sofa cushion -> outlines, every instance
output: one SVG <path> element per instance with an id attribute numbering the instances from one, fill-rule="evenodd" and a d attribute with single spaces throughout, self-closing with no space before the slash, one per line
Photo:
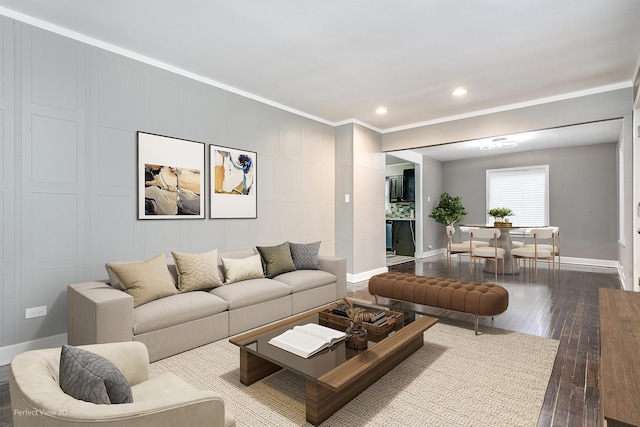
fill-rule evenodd
<path id="1" fill-rule="evenodd" d="M 222 286 L 214 289 L 209 292 L 212 294 L 218 296 L 229 303 L 229 310 L 236 309 L 276 299 L 291 294 L 291 287 L 276 280 L 264 278 L 246 280 Z"/>
<path id="2" fill-rule="evenodd" d="M 265 277 L 272 278 L 280 274 L 295 270 L 296 269 L 290 251 L 289 242 L 285 242 L 276 246 L 258 246 L 257 249 L 261 256 L 265 271 Z"/>
<path id="3" fill-rule="evenodd" d="M 264 277 L 260 255 L 256 254 L 243 259 L 227 258 L 222 258 L 223 269 L 226 280 L 225 281 L 226 285 L 240 281 Z"/>
<path id="4" fill-rule="evenodd" d="M 218 249 L 204 253 L 182 253 L 172 251 L 178 273 L 178 287 L 181 292 L 187 292 L 196 290 L 209 289 L 223 285 L 222 281 L 219 276 L 218 261 Z"/>
<path id="5" fill-rule="evenodd" d="M 199 291 L 182 293 L 166 298 L 156 300 L 139 307 L 134 310 L 134 324 L 133 326 L 134 334 L 140 334 L 162 329 L 200 319 L 220 313 L 226 310 L 229 304 L 226 301 L 207 292 Z"/>
<path id="6" fill-rule="evenodd" d="M 144 261 L 125 263 L 107 263 L 107 270 L 112 272 L 125 289 L 123 290 L 134 298 L 134 308 L 154 300 L 175 294 L 177 291 L 174 280 L 168 269 L 164 253 L 157 256 Z"/>
<path id="7" fill-rule="evenodd" d="M 296 271 L 286 273 L 276 276 L 275 280 L 287 284 L 292 289 L 292 293 L 295 293 L 322 286 L 334 283 L 337 281 L 336 275 L 320 270 L 298 270 Z"/>
<path id="8" fill-rule="evenodd" d="M 111 362 L 105 358 L 89 351 L 68 345 L 64 345 L 61 350 L 59 372 L 59 384 L 62 391 L 76 399 L 98 404 L 108 404 L 133 403 L 131 388 L 121 371 Z"/>
<path id="9" fill-rule="evenodd" d="M 294 243 L 290 243 L 290 250 L 296 270 L 321 270 L 318 261 L 319 249 L 322 242 L 318 241 L 312 243 L 304 244 Z"/>

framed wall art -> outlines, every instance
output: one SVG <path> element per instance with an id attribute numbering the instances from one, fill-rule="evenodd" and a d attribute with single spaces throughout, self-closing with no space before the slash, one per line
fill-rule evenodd
<path id="1" fill-rule="evenodd" d="M 257 154 L 253 152 L 225 147 L 210 145 L 210 166 L 211 170 L 210 213 L 210 218 L 257 218 Z"/>
<path id="2" fill-rule="evenodd" d="M 199 142 L 142 132 L 138 131 L 137 135 L 138 149 L 138 219 L 200 219 L 205 218 L 205 204 L 203 191 L 205 187 L 205 144 Z"/>

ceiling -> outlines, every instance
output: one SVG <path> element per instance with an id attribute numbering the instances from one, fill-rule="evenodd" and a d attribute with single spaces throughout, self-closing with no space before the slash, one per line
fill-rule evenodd
<path id="1" fill-rule="evenodd" d="M 134 0 L 0 0 L 1 14 L 140 59 L 181 70 L 204 81 L 331 124 L 355 120 L 383 132 L 422 123 L 578 92 L 631 84 L 640 53 L 640 1 L 634 0 L 396 0 L 334 0 L 312 1 L 288 0 Z M 467 87 L 467 96 L 452 97 L 453 88 Z M 379 106 L 388 107 L 387 115 L 377 115 L 374 111 Z"/>
<path id="2" fill-rule="evenodd" d="M 409 150 L 403 150 L 387 153 L 386 165 L 407 163 L 407 156 L 402 153 L 416 153 L 442 162 L 487 156 L 516 153 L 565 147 L 573 147 L 606 143 L 613 143 L 619 140 L 622 127 L 622 119 L 610 120 L 595 122 L 510 135 L 500 136 L 508 142 L 518 144 L 513 147 L 485 150 L 481 150 L 482 146 L 490 145 L 495 138 L 488 138 L 464 141 Z"/>

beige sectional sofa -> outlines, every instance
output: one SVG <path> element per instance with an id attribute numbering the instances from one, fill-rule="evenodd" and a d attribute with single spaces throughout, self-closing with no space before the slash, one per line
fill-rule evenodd
<path id="1" fill-rule="evenodd" d="M 108 280 L 73 284 L 68 286 L 68 342 L 72 345 L 80 345 L 138 340 L 147 346 L 150 360 L 154 361 L 335 301 L 346 295 L 346 261 L 342 258 L 318 256 L 317 261 L 320 269 L 297 269 L 276 275 L 272 278 L 260 277 L 223 284 L 212 289 L 177 292 L 134 307 L 134 298 L 129 293 L 111 286 Z M 243 260 L 259 254 L 257 248 L 217 253 L 220 278 L 225 279 L 224 259 L 230 264 L 232 260 Z M 172 260 L 167 257 L 167 265 L 175 283 L 179 283 L 179 272 Z"/>

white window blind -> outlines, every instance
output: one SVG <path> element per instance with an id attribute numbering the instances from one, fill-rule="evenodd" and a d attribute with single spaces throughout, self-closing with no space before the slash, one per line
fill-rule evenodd
<path id="1" fill-rule="evenodd" d="M 549 224 L 548 191 L 548 165 L 515 168 L 495 169 L 486 171 L 487 198 L 486 206 L 488 210 L 493 208 L 502 207 L 510 208 L 515 214 L 508 219 L 516 226 L 540 226 Z M 487 223 L 493 223 L 494 218 L 487 216 Z"/>

